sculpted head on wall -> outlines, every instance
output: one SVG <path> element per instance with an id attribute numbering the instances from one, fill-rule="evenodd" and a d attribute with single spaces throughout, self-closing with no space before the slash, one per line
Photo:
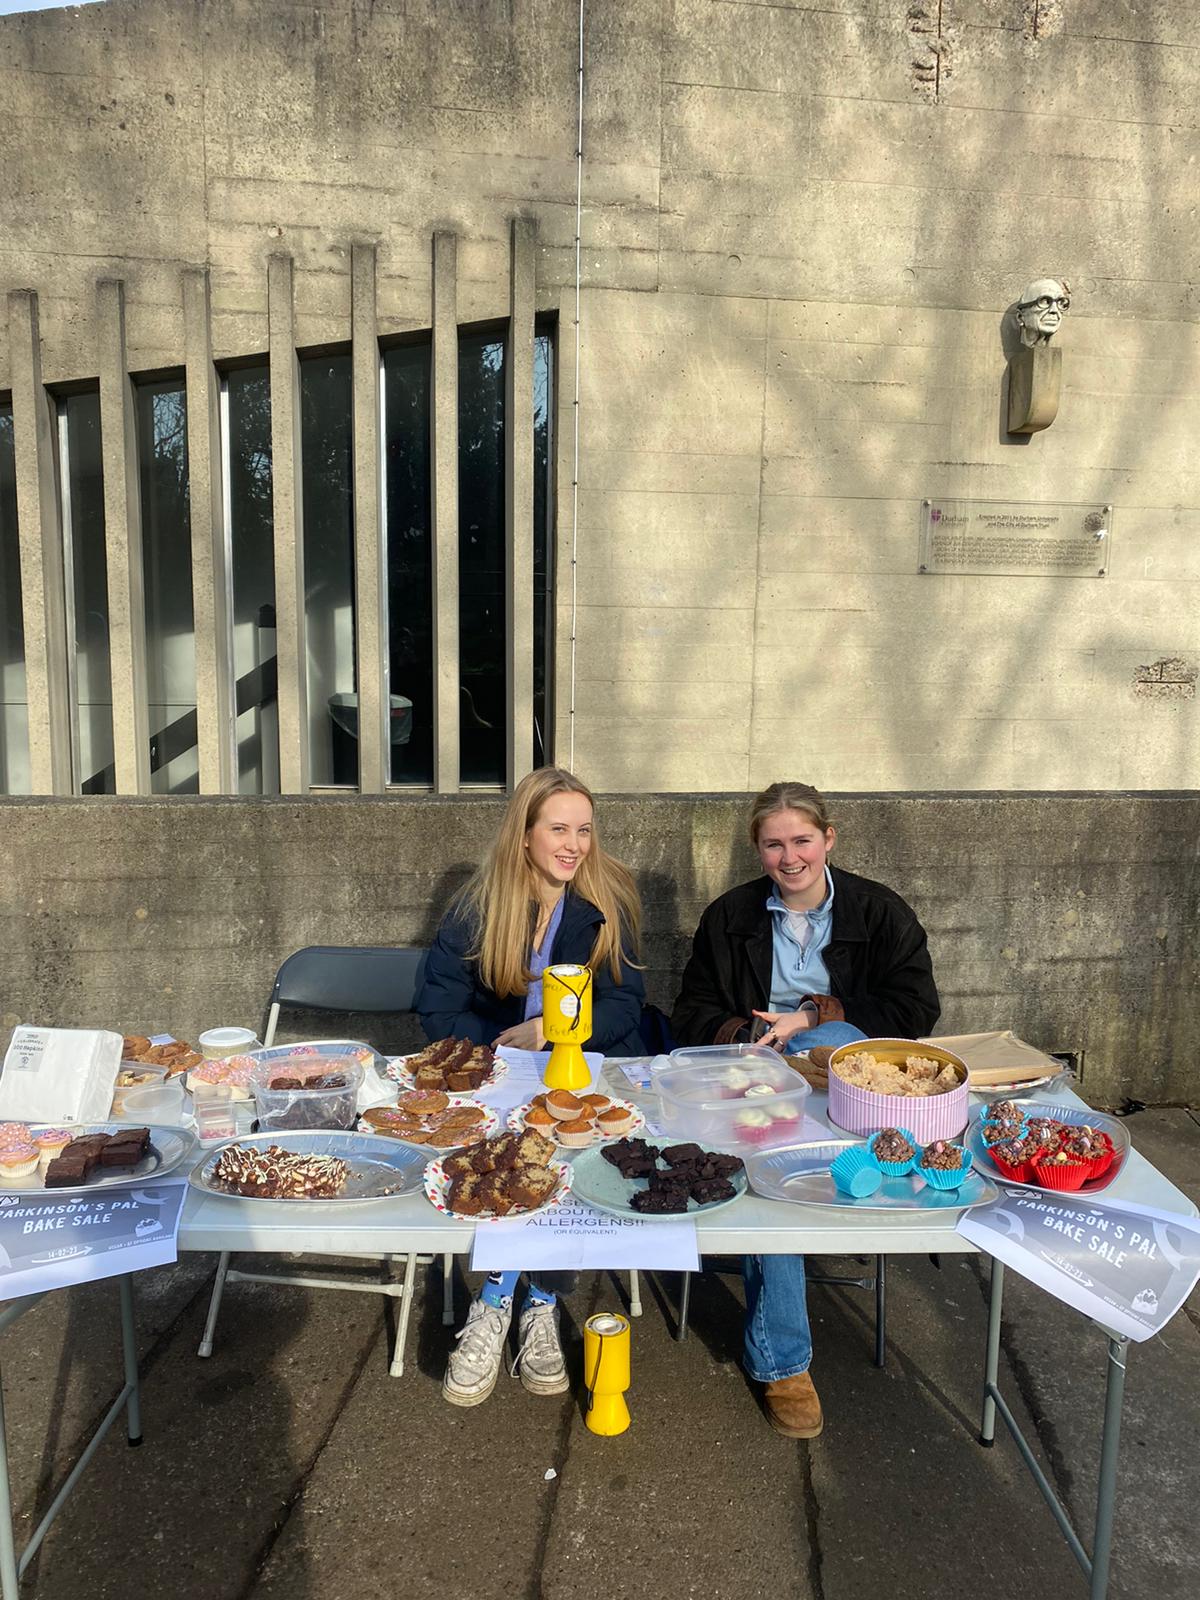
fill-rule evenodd
<path id="1" fill-rule="evenodd" d="M 1029 347 L 1048 343 L 1059 327 L 1070 304 L 1070 288 L 1065 281 L 1046 278 L 1034 281 L 1026 287 L 1017 303 L 1016 314 L 1022 344 Z"/>

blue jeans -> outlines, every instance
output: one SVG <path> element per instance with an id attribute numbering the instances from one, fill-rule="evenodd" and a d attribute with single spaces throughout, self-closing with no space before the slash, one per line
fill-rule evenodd
<path id="1" fill-rule="evenodd" d="M 788 1042 L 789 1052 L 805 1051 L 814 1046 L 836 1048 L 842 1045 L 869 1037 L 859 1029 L 843 1021 L 829 1021 L 795 1034 Z"/>
<path id="2" fill-rule="evenodd" d="M 766 1384 L 808 1371 L 812 1357 L 812 1340 L 807 1308 L 805 1268 L 803 1256 L 772 1255 L 764 1257 L 746 1256 L 743 1267 L 746 1298 L 744 1365 L 751 1379 Z M 835 1047 L 868 1037 L 862 1031 L 842 1021 L 832 1021 L 795 1035 L 790 1042 L 799 1050 L 815 1046 Z"/>
<path id="3" fill-rule="evenodd" d="M 769 1383 L 807 1371 L 812 1358 L 812 1341 L 806 1301 L 805 1263 L 802 1255 L 745 1256 L 743 1266 L 746 1299 L 744 1365 L 749 1377 L 758 1382 Z"/>

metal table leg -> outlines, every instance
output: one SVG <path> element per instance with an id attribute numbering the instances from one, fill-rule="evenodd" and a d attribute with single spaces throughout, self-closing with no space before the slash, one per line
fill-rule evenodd
<path id="1" fill-rule="evenodd" d="M 13 1532 L 11 1494 L 8 1465 L 7 1439 L 4 1413 L 2 1376 L 0 1376 L 0 1592 L 4 1600 L 18 1600 L 19 1580 Z"/>
<path id="2" fill-rule="evenodd" d="M 678 1322 L 675 1334 L 676 1340 L 682 1342 L 687 1338 L 692 1273 L 684 1272 L 682 1276 Z"/>
<path id="3" fill-rule="evenodd" d="M 874 1364 L 879 1369 L 884 1368 L 886 1360 L 886 1257 L 881 1254 L 876 1256 L 875 1293 L 875 1353 Z"/>
<path id="4" fill-rule="evenodd" d="M 125 1385 L 127 1393 L 127 1436 L 130 1447 L 140 1446 L 142 1442 L 140 1410 L 140 1381 L 138 1368 L 132 1280 L 131 1275 L 124 1275 L 119 1280 L 122 1339 Z"/>
<path id="5" fill-rule="evenodd" d="M 1108 1343 L 1108 1369 L 1105 1407 L 1089 1600 L 1104 1600 L 1108 1586 L 1124 1386 L 1129 1340 L 1110 1336 Z"/>
<path id="6" fill-rule="evenodd" d="M 993 1257 L 992 1262 L 980 1443 L 988 1447 L 994 1443 L 995 1421 L 999 1414 L 1087 1581 L 1089 1600 L 1106 1600 L 1109 1582 L 1123 1396 L 1129 1340 L 1107 1332 L 1108 1358 L 1105 1407 L 1092 1553 L 1089 1557 L 1067 1513 L 998 1388 L 1004 1265 Z"/>
<path id="7" fill-rule="evenodd" d="M 988 1325 L 985 1362 L 984 1389 L 980 1434 L 980 1443 L 986 1447 L 994 1446 L 996 1409 L 994 1395 L 997 1389 L 1005 1267 L 997 1258 L 992 1258 L 991 1265 Z"/>

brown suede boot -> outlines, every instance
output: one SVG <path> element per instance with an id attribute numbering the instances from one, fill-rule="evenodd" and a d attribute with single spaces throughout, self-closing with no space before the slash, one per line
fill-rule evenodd
<path id="1" fill-rule="evenodd" d="M 819 1436 L 823 1428 L 823 1417 L 819 1399 L 809 1373 L 805 1372 L 765 1385 L 765 1406 L 767 1418 L 774 1430 L 787 1438 L 810 1439 Z"/>

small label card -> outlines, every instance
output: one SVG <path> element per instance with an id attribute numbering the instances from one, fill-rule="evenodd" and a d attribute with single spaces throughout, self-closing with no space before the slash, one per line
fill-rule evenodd
<path id="1" fill-rule="evenodd" d="M 8 1193 L 0 1194 L 0 1298 L 15 1298 L 172 1263 L 177 1259 L 177 1235 L 187 1184 L 163 1183 L 150 1188 L 112 1188 L 88 1196 Z"/>
<path id="2" fill-rule="evenodd" d="M 963 1214 L 956 1228 L 960 1234 L 1049 1293 L 1113 1331 L 1140 1343 L 1156 1335 L 1171 1319 L 1200 1279 L 1200 1219 L 1128 1203 L 1092 1203 L 1089 1198 L 1002 1187 L 999 1201 Z"/>
<path id="3" fill-rule="evenodd" d="M 620 1217 L 599 1213 L 569 1193 L 561 1205 L 520 1218 L 478 1225 L 470 1263 L 475 1271 L 521 1270 L 536 1274 L 537 1270 L 652 1269 L 694 1272 L 700 1270 L 695 1225 L 691 1217 L 650 1222 L 634 1216 Z"/>

